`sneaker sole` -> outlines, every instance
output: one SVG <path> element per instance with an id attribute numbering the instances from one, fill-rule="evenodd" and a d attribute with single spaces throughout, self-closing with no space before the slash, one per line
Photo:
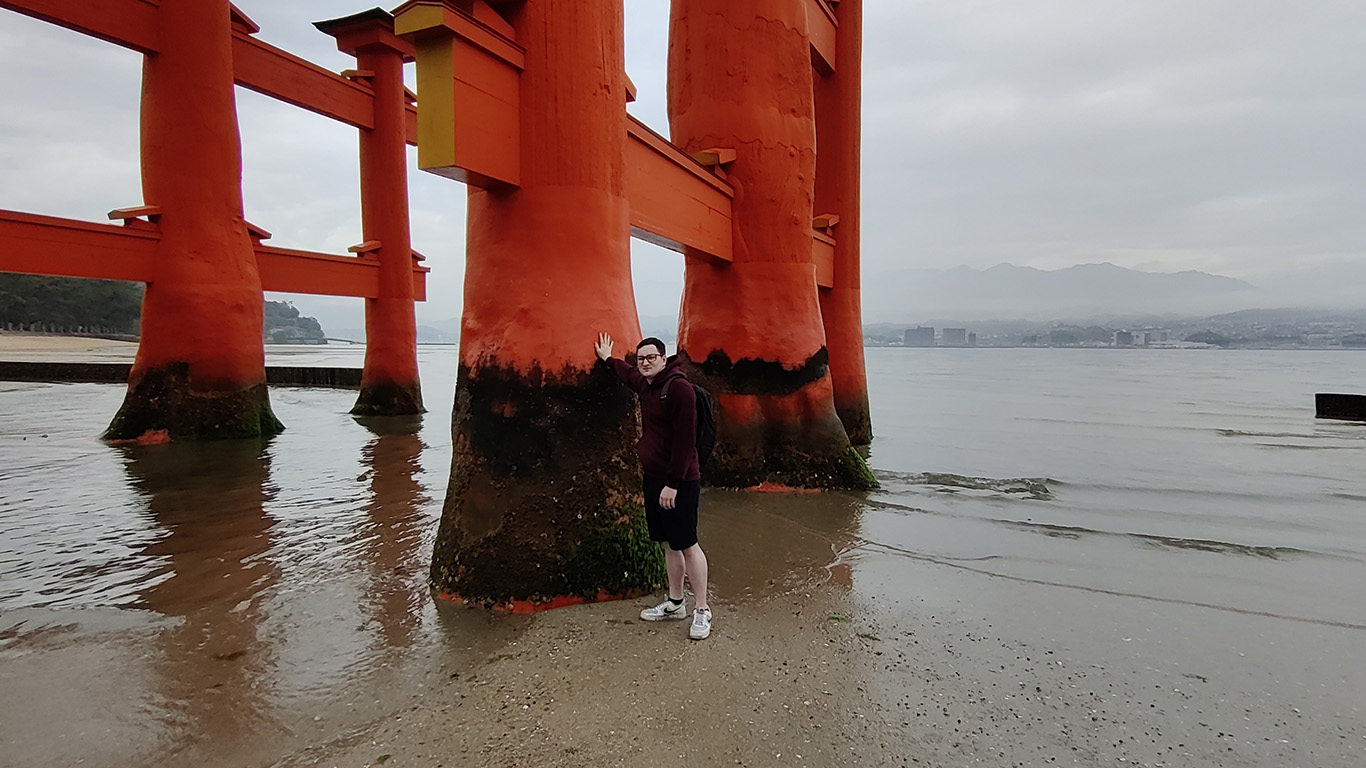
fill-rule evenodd
<path id="1" fill-rule="evenodd" d="M 693 640 L 700 640 L 707 639 L 711 632 L 710 628 L 705 634 L 698 635 L 690 633 L 689 637 Z"/>

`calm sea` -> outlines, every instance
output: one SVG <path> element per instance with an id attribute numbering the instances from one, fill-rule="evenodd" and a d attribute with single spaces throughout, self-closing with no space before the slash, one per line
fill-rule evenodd
<path id="1" fill-rule="evenodd" d="M 871 605 L 958 617 L 971 632 L 989 628 L 1028 649 L 1063 649 L 1074 663 L 1113 668 L 1123 680 L 1210 682 L 1208 712 L 1190 720 L 1225 735 L 1238 725 L 1260 734 L 1289 718 L 1313 716 L 1315 724 L 1286 732 L 1315 742 L 1312 749 L 1283 738 L 1260 765 L 1347 765 L 1366 748 L 1362 709 L 1366 699 L 1366 425 L 1315 420 L 1315 392 L 1366 392 L 1366 353 L 1317 351 L 874 349 L 866 350 L 874 432 L 871 460 L 884 486 L 866 497 L 830 496 L 856 513 L 836 556 L 853 590 Z M 42 688 L 72 693 L 0 705 L 0 733 L 13 759 L 52 764 L 89 755 L 89 740 L 49 725 L 70 707 L 99 713 L 99 725 L 130 759 L 192 720 L 220 722 L 224 740 L 240 733 L 308 739 L 299 702 L 333 701 L 359 675 L 371 680 L 403 653 L 430 645 L 443 626 L 421 586 L 449 470 L 455 347 L 423 347 L 419 354 L 428 413 L 424 419 L 358 421 L 347 415 L 354 392 L 276 388 L 271 401 L 288 430 L 267 444 L 115 448 L 96 440 L 123 397 L 123 386 L 0 383 L 0 687 L 11 693 Z M 177 710 L 181 685 L 193 690 L 205 649 L 217 660 L 250 651 L 253 662 L 225 684 L 242 692 L 195 714 Z M 361 348 L 272 348 L 270 364 L 360 366 Z M 151 666 L 160 682 L 128 704 L 104 678 Z M 331 721 L 365 722 L 389 705 L 382 692 L 331 714 Z M 742 574 L 717 563 L 719 597 L 751 591 Z M 1251 705 L 1272 693 L 1291 702 L 1284 711 Z M 741 497 L 713 491 L 708 515 Z"/>

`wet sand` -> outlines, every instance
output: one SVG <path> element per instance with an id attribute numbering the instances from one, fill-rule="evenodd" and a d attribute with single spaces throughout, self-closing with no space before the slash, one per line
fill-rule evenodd
<path id="1" fill-rule="evenodd" d="M 0 331 L 0 360 L 23 362 L 130 362 L 136 354 L 138 345 L 136 341 L 126 341 L 93 337 L 19 333 Z"/>

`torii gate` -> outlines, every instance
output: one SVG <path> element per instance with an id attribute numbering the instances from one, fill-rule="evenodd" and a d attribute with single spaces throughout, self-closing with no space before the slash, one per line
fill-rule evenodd
<path id="1" fill-rule="evenodd" d="M 657 548 L 646 540 L 632 449 L 636 432 L 631 397 L 591 355 L 591 341 L 603 330 L 622 340 L 640 338 L 629 268 L 630 233 L 683 252 L 687 267 L 680 324 L 679 352 L 718 397 L 718 444 L 708 481 L 738 487 L 770 483 L 813 487 L 868 487 L 873 479 L 851 443 L 870 439 L 859 302 L 858 214 L 861 4 L 860 0 L 673 0 L 669 62 L 670 143 L 626 115 L 633 88 L 624 73 L 623 0 L 411 0 L 395 10 L 395 32 L 415 41 L 417 68 L 419 166 L 469 184 L 465 293 L 454 423 L 454 460 L 432 567 L 432 583 L 449 597 L 523 611 L 649 589 L 663 576 Z"/>
<path id="2" fill-rule="evenodd" d="M 455 457 L 432 567 L 433 586 L 452 598 L 526 610 L 650 589 L 663 578 L 659 549 L 646 541 L 633 448 L 636 428 L 632 398 L 595 359 L 590 344 L 600 330 L 626 340 L 640 337 L 628 265 L 632 233 L 682 252 L 687 263 L 679 351 L 718 397 L 718 448 L 708 475 L 713 484 L 867 488 L 873 480 L 853 446 L 870 440 L 859 303 L 858 203 L 861 0 L 673 0 L 668 111 L 677 147 L 628 117 L 621 0 L 419 0 L 318 25 L 361 60 L 349 77 L 331 74 L 254 40 L 254 25 L 224 0 L 0 0 L 3 6 L 144 52 L 143 163 L 146 206 L 120 212 L 124 228 L 0 212 L 0 269 L 146 281 L 142 339 L 127 398 L 108 434 L 126 438 L 164 427 L 180 438 L 267 434 L 278 429 L 265 393 L 261 327 L 261 289 L 366 296 L 370 341 L 361 401 L 418 409 L 412 311 L 425 272 L 408 246 L 402 151 L 413 133 L 401 81 L 402 60 L 417 58 L 419 165 L 470 185 L 465 302 L 453 429 Z M 234 82 L 361 127 L 365 242 L 352 258 L 270 249 L 242 218 L 239 147 L 231 94 Z"/>
<path id="3" fill-rule="evenodd" d="M 139 347 L 124 404 L 105 435 L 116 440 L 155 434 L 178 440 L 275 434 L 282 427 L 271 412 L 265 383 L 262 290 L 365 297 L 368 344 L 356 414 L 420 413 L 413 300 L 425 298 L 425 267 L 410 246 L 404 146 L 415 139 L 414 109 L 405 96 L 401 71 L 412 45 L 394 35 L 388 13 L 361 14 L 342 24 L 324 25 L 343 50 L 358 56 L 358 69 L 337 75 L 254 38 L 260 28 L 227 0 L 0 0 L 0 6 L 137 51 L 145 55 L 140 129 L 144 205 L 111 211 L 123 227 L 0 210 L 0 271 L 146 282 Z M 271 247 L 264 242 L 271 234 L 243 220 L 241 158 L 233 91 L 234 83 L 359 128 L 363 242 L 341 256 Z"/>

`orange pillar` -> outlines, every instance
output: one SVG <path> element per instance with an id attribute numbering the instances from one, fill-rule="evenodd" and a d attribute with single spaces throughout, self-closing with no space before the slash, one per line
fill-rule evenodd
<path id="1" fill-rule="evenodd" d="M 830 371 L 836 410 L 853 445 L 868 445 L 872 438 L 863 347 L 860 264 L 860 212 L 862 0 L 843 0 L 835 8 L 838 25 L 836 45 L 836 72 L 824 77 L 817 77 L 814 84 L 818 151 L 815 181 L 815 213 L 833 213 L 840 217 L 834 232 L 836 238 L 833 288 L 820 290 L 820 306 L 830 359 Z"/>
<path id="2" fill-rule="evenodd" d="M 228 0 L 161 0 L 158 11 L 160 52 L 145 58 L 141 118 L 142 181 L 146 204 L 159 207 L 161 233 L 152 280 L 148 283 L 143 303 L 140 344 L 123 405 L 105 434 L 108 439 L 131 439 L 164 430 L 171 439 L 206 439 L 269 435 L 283 428 L 270 409 L 264 369 L 262 288 L 242 210 L 240 147 L 235 108 Z"/>
<path id="3" fill-rule="evenodd" d="M 430 575 L 440 594 L 463 601 L 526 610 L 649 590 L 664 579 L 662 557 L 644 531 L 639 469 L 633 455 L 636 430 L 633 398 L 592 352 L 598 332 L 608 332 L 618 341 L 617 353 L 630 352 L 640 337 L 630 277 L 628 203 L 624 195 L 625 89 L 622 0 L 527 0 L 523 4 L 499 5 L 525 50 L 525 67 L 520 76 L 520 186 L 516 189 L 470 189 L 468 210 L 467 257 L 460 357 L 453 418 L 453 464 Z"/>
<path id="4" fill-rule="evenodd" d="M 412 44 L 393 35 L 393 16 L 379 9 L 315 25 L 322 31 L 337 38 L 339 49 L 357 57 L 358 68 L 367 75 L 374 93 L 374 128 L 360 130 L 360 171 L 363 239 L 380 243 L 379 297 L 366 299 L 366 354 L 359 397 L 351 412 L 357 415 L 397 415 L 423 412 L 417 364 L 413 281 L 406 165 L 406 106 L 402 64 L 413 56 Z"/>
<path id="5" fill-rule="evenodd" d="M 712 484 L 747 486 L 766 482 L 809 487 L 869 487 L 873 482 L 862 459 L 853 449 L 835 410 L 812 252 L 813 179 L 816 171 L 816 137 L 812 73 L 803 0 L 673 0 L 670 32 L 668 105 L 673 142 L 692 153 L 717 146 L 737 151 L 726 178 L 735 190 L 732 213 L 735 261 L 727 266 L 688 256 L 680 328 L 680 349 L 697 365 L 719 395 L 717 450 L 707 474 Z"/>

